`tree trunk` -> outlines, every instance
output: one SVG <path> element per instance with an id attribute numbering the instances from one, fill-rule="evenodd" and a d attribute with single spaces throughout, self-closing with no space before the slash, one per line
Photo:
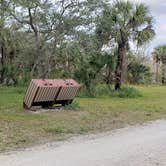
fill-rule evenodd
<path id="1" fill-rule="evenodd" d="M 159 63 L 160 62 L 156 61 L 156 65 L 155 74 L 155 82 L 158 83 L 159 79 L 158 80 L 159 72 Z"/>
<path id="2" fill-rule="evenodd" d="M 0 14 L 0 32 L 1 40 L 0 47 L 1 59 L 1 63 L 2 69 L 0 77 L 0 82 L 2 83 L 4 79 L 4 68 L 6 61 L 5 51 L 4 47 L 5 49 L 4 44 L 3 36 L 4 22 L 5 22 L 4 17 L 4 0 L 1 0 L 0 3 L 0 9 L 1 7 Z"/>
<path id="3" fill-rule="evenodd" d="M 122 43 L 118 45 L 118 52 L 117 63 L 115 73 L 115 90 L 119 90 L 121 87 L 122 80 L 123 68 L 123 64 L 125 52 L 125 43 Z"/>
<path id="4" fill-rule="evenodd" d="M 5 59 L 5 53 L 4 48 L 2 43 L 1 48 L 1 65 L 4 66 L 5 65 L 5 61 L 6 57 Z"/>
<path id="5" fill-rule="evenodd" d="M 34 29 L 35 39 L 36 48 L 35 57 L 35 61 L 31 71 L 31 78 L 33 76 L 36 68 L 38 68 L 38 71 L 39 77 L 42 77 L 41 74 L 42 73 L 40 64 L 41 60 L 41 48 L 40 41 L 40 37 L 36 29 Z"/>
<path id="6" fill-rule="evenodd" d="M 41 38 L 40 33 L 37 26 L 34 24 L 34 20 L 32 15 L 31 8 L 28 8 L 29 18 L 29 25 L 30 25 L 32 30 L 33 30 L 35 36 L 36 52 L 35 62 L 33 67 L 31 71 L 31 75 L 33 75 L 34 72 L 36 67 L 37 67 L 38 71 L 38 76 L 41 78 L 45 78 L 46 74 L 45 68 L 45 64 L 44 59 L 42 53 L 42 49 Z"/>
<path id="7" fill-rule="evenodd" d="M 1 50 L 1 63 L 2 69 L 0 79 L 0 83 L 3 83 L 4 77 L 4 68 L 6 61 L 5 52 L 2 42 L 1 45 L 2 43 Z"/>
<path id="8" fill-rule="evenodd" d="M 162 63 L 162 84 L 165 84 L 165 65 L 166 64 Z"/>
<path id="9" fill-rule="evenodd" d="M 38 73 L 39 77 L 44 79 L 46 74 L 44 60 L 44 58 L 42 54 L 42 49 L 40 35 L 38 31 L 35 35 L 36 43 L 36 54 L 37 62 L 38 66 L 37 64 L 38 69 Z"/>

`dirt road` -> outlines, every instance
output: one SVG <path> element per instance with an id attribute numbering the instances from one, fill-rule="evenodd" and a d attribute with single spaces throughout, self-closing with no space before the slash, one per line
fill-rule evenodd
<path id="1" fill-rule="evenodd" d="M 116 130 L 112 132 L 97 135 L 83 136 L 79 137 L 63 142 L 49 144 L 42 146 L 24 150 L 24 151 L 13 152 L 9 154 L 0 154 L 0 166 L 166 166 L 166 120 L 160 120 L 140 126 L 132 126 L 121 129 Z"/>

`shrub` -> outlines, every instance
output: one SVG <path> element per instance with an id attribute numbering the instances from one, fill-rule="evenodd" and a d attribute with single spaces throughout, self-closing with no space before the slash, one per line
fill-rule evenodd
<path id="1" fill-rule="evenodd" d="M 142 96 L 141 92 L 133 87 L 127 86 L 123 86 L 120 90 L 116 91 L 115 92 L 114 87 L 110 86 L 112 85 L 101 84 L 99 86 L 98 84 L 95 88 L 95 91 L 96 97 L 105 96 L 115 97 L 126 98 L 133 98 L 140 97 Z M 88 94 L 85 89 L 81 89 L 80 94 L 79 92 L 78 97 L 89 97 Z"/>
<path id="2" fill-rule="evenodd" d="M 81 88 L 78 94 L 77 93 L 77 97 L 82 97 L 80 98 L 89 97 L 96 97 L 94 95 L 92 96 L 84 86 L 82 87 Z"/>
<path id="3" fill-rule="evenodd" d="M 95 92 L 96 90 L 96 95 L 99 96 L 106 96 L 110 95 L 112 90 L 111 88 L 112 87 L 106 84 L 100 84 L 102 85 L 97 85 L 96 88 Z"/>
<path id="4" fill-rule="evenodd" d="M 150 67 L 148 67 L 144 65 L 137 61 L 133 61 L 128 65 L 127 70 L 127 77 L 129 78 L 127 78 L 130 83 L 134 84 L 138 84 L 151 83 L 152 81 L 152 73 L 150 71 Z"/>
<path id="5" fill-rule="evenodd" d="M 140 97 L 142 96 L 141 92 L 133 87 L 125 86 L 124 86 L 119 90 L 118 91 L 112 90 L 110 94 L 112 97 L 129 98 L 133 98 Z"/>

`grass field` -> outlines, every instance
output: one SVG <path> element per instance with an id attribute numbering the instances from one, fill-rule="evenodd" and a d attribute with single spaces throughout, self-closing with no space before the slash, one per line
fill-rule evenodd
<path id="1" fill-rule="evenodd" d="M 117 128 L 123 127 L 129 124 L 132 125 L 138 123 L 142 123 L 147 121 L 166 117 L 166 86 L 138 86 L 137 89 L 143 94 L 142 97 L 134 98 L 121 98 L 105 96 L 94 98 L 76 98 L 75 101 L 80 107 L 79 109 L 69 110 L 66 108 L 65 110 L 53 111 L 40 113 L 24 112 L 22 106 L 22 102 L 25 91 L 25 88 L 0 87 L 0 152 L 17 148 L 21 148 L 50 141 L 61 140 L 77 134 L 94 133 L 98 132 L 111 130 Z"/>

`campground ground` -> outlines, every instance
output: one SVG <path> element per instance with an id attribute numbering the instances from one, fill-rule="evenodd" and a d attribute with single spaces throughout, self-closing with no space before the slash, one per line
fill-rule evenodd
<path id="1" fill-rule="evenodd" d="M 0 87 L 0 152 L 12 150 L 19 148 L 22 148 L 44 143 L 56 141 L 63 140 L 72 136 L 76 136 L 82 134 L 96 133 L 109 131 L 117 128 L 121 128 L 129 125 L 140 124 L 149 121 L 164 118 L 166 117 L 166 86 L 154 86 L 137 86 L 136 88 L 143 94 L 142 97 L 132 98 L 120 98 L 107 96 L 103 96 L 95 98 L 76 98 L 75 101 L 80 107 L 79 109 L 67 110 L 54 110 L 47 112 L 36 113 L 28 112 L 23 111 L 22 104 L 23 97 L 25 92 L 25 88 L 15 87 Z"/>

